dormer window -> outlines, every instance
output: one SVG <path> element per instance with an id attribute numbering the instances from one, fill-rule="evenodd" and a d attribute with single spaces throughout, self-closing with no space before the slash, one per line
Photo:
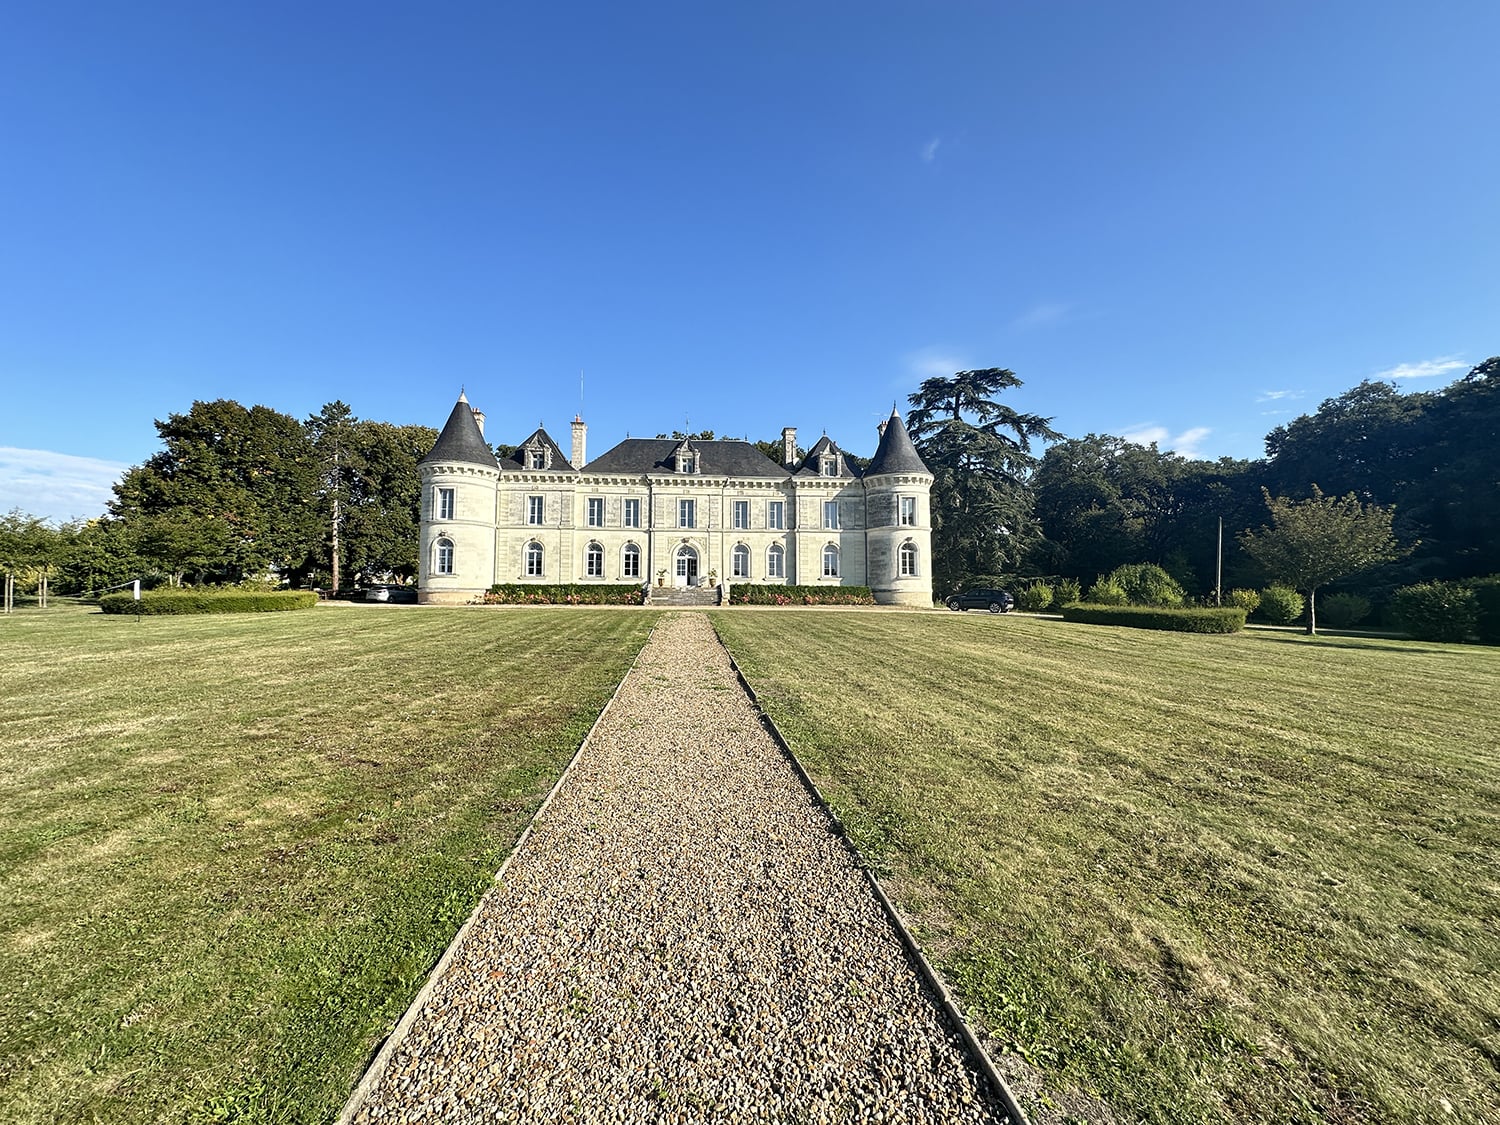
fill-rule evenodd
<path id="1" fill-rule="evenodd" d="M 547 454 L 545 448 L 538 446 L 531 446 L 526 450 L 526 464 L 529 469 L 538 470 L 544 470 L 547 466 Z"/>
<path id="2" fill-rule="evenodd" d="M 697 459 L 696 454 L 693 450 L 684 448 L 679 450 L 676 456 L 676 468 L 679 473 L 692 474 L 697 472 Z"/>
<path id="3" fill-rule="evenodd" d="M 836 477 L 839 475 L 838 460 L 836 456 L 832 454 L 824 454 L 820 459 L 820 472 L 822 476 L 831 477 Z"/>

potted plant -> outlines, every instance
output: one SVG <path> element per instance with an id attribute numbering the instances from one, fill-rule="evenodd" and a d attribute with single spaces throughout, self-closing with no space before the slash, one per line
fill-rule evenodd
<path id="1" fill-rule="evenodd" d="M 667 570 L 663 568 L 658 570 L 657 575 L 657 583 L 658 587 L 664 587 L 667 574 Z"/>

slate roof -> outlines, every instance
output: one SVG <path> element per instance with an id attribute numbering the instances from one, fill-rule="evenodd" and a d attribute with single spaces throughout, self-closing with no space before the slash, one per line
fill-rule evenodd
<path id="1" fill-rule="evenodd" d="M 494 454 L 481 433 L 465 394 L 461 393 L 458 400 L 432 449 L 420 460 L 424 461 L 453 461 L 479 464 L 494 468 L 499 467 Z"/>
<path id="2" fill-rule="evenodd" d="M 917 452 L 900 415 L 894 410 L 886 427 L 874 456 L 865 471 L 865 476 L 887 473 L 930 473 Z"/>
<path id="3" fill-rule="evenodd" d="M 544 429 L 540 428 L 526 437 L 519 445 L 516 454 L 506 459 L 500 467 L 510 471 L 524 470 L 531 472 L 569 473 L 576 470 L 556 443 Z M 546 470 L 529 469 L 525 461 L 527 447 L 538 443 L 551 450 L 550 465 Z"/>
<path id="4" fill-rule="evenodd" d="M 736 440 L 712 440 L 687 443 L 700 455 L 697 476 L 726 476 L 779 479 L 789 475 L 785 469 L 768 458 L 750 442 Z M 631 438 L 623 441 L 587 464 L 589 473 L 675 473 L 674 453 L 683 442 L 678 439 L 643 439 Z"/>
<path id="5" fill-rule="evenodd" d="M 799 477 L 822 477 L 820 459 L 825 452 L 831 452 L 836 455 L 844 452 L 825 434 L 808 450 L 795 474 Z M 858 479 L 861 473 L 846 453 L 841 460 L 841 471 L 838 477 L 826 477 L 822 479 Z"/>

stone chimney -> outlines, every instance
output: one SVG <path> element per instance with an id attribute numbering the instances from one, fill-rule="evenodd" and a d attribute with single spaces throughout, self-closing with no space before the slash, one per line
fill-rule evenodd
<path id="1" fill-rule="evenodd" d="M 783 465 L 789 470 L 794 466 L 796 459 L 796 429 L 791 427 L 785 427 L 782 432 Z"/>
<path id="2" fill-rule="evenodd" d="M 471 412 L 482 437 L 484 434 L 485 420 L 485 416 L 483 412 L 476 408 L 471 407 Z"/>
<path id="3" fill-rule="evenodd" d="M 587 424 L 581 419 L 581 415 L 576 415 L 571 425 L 572 441 L 571 462 L 574 468 L 581 469 L 586 461 L 586 442 Z"/>
<path id="4" fill-rule="evenodd" d="M 889 418 L 878 423 L 877 428 L 879 438 L 882 439 L 889 423 Z"/>

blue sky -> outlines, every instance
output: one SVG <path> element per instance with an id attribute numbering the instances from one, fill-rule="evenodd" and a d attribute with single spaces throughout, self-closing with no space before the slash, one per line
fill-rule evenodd
<path id="1" fill-rule="evenodd" d="M 441 425 L 461 385 L 488 416 L 492 440 L 518 440 L 542 420 L 563 444 L 581 396 L 595 456 L 621 438 L 684 427 L 771 439 L 787 424 L 868 455 L 880 420 L 925 377 L 966 367 L 1009 366 L 1026 382 L 1007 399 L 1071 435 L 1113 432 L 1201 456 L 1260 456 L 1266 431 L 1368 377 L 1397 378 L 1410 389 L 1439 387 L 1500 348 L 1500 105 L 1489 66 L 1500 20 L 1497 3 L 815 3 L 704 4 L 58 4 L 10 6 L 0 41 L 0 504 L 54 517 L 99 514 L 114 473 L 158 450 L 153 420 L 221 396 L 305 416 L 340 397 L 362 418 Z"/>

